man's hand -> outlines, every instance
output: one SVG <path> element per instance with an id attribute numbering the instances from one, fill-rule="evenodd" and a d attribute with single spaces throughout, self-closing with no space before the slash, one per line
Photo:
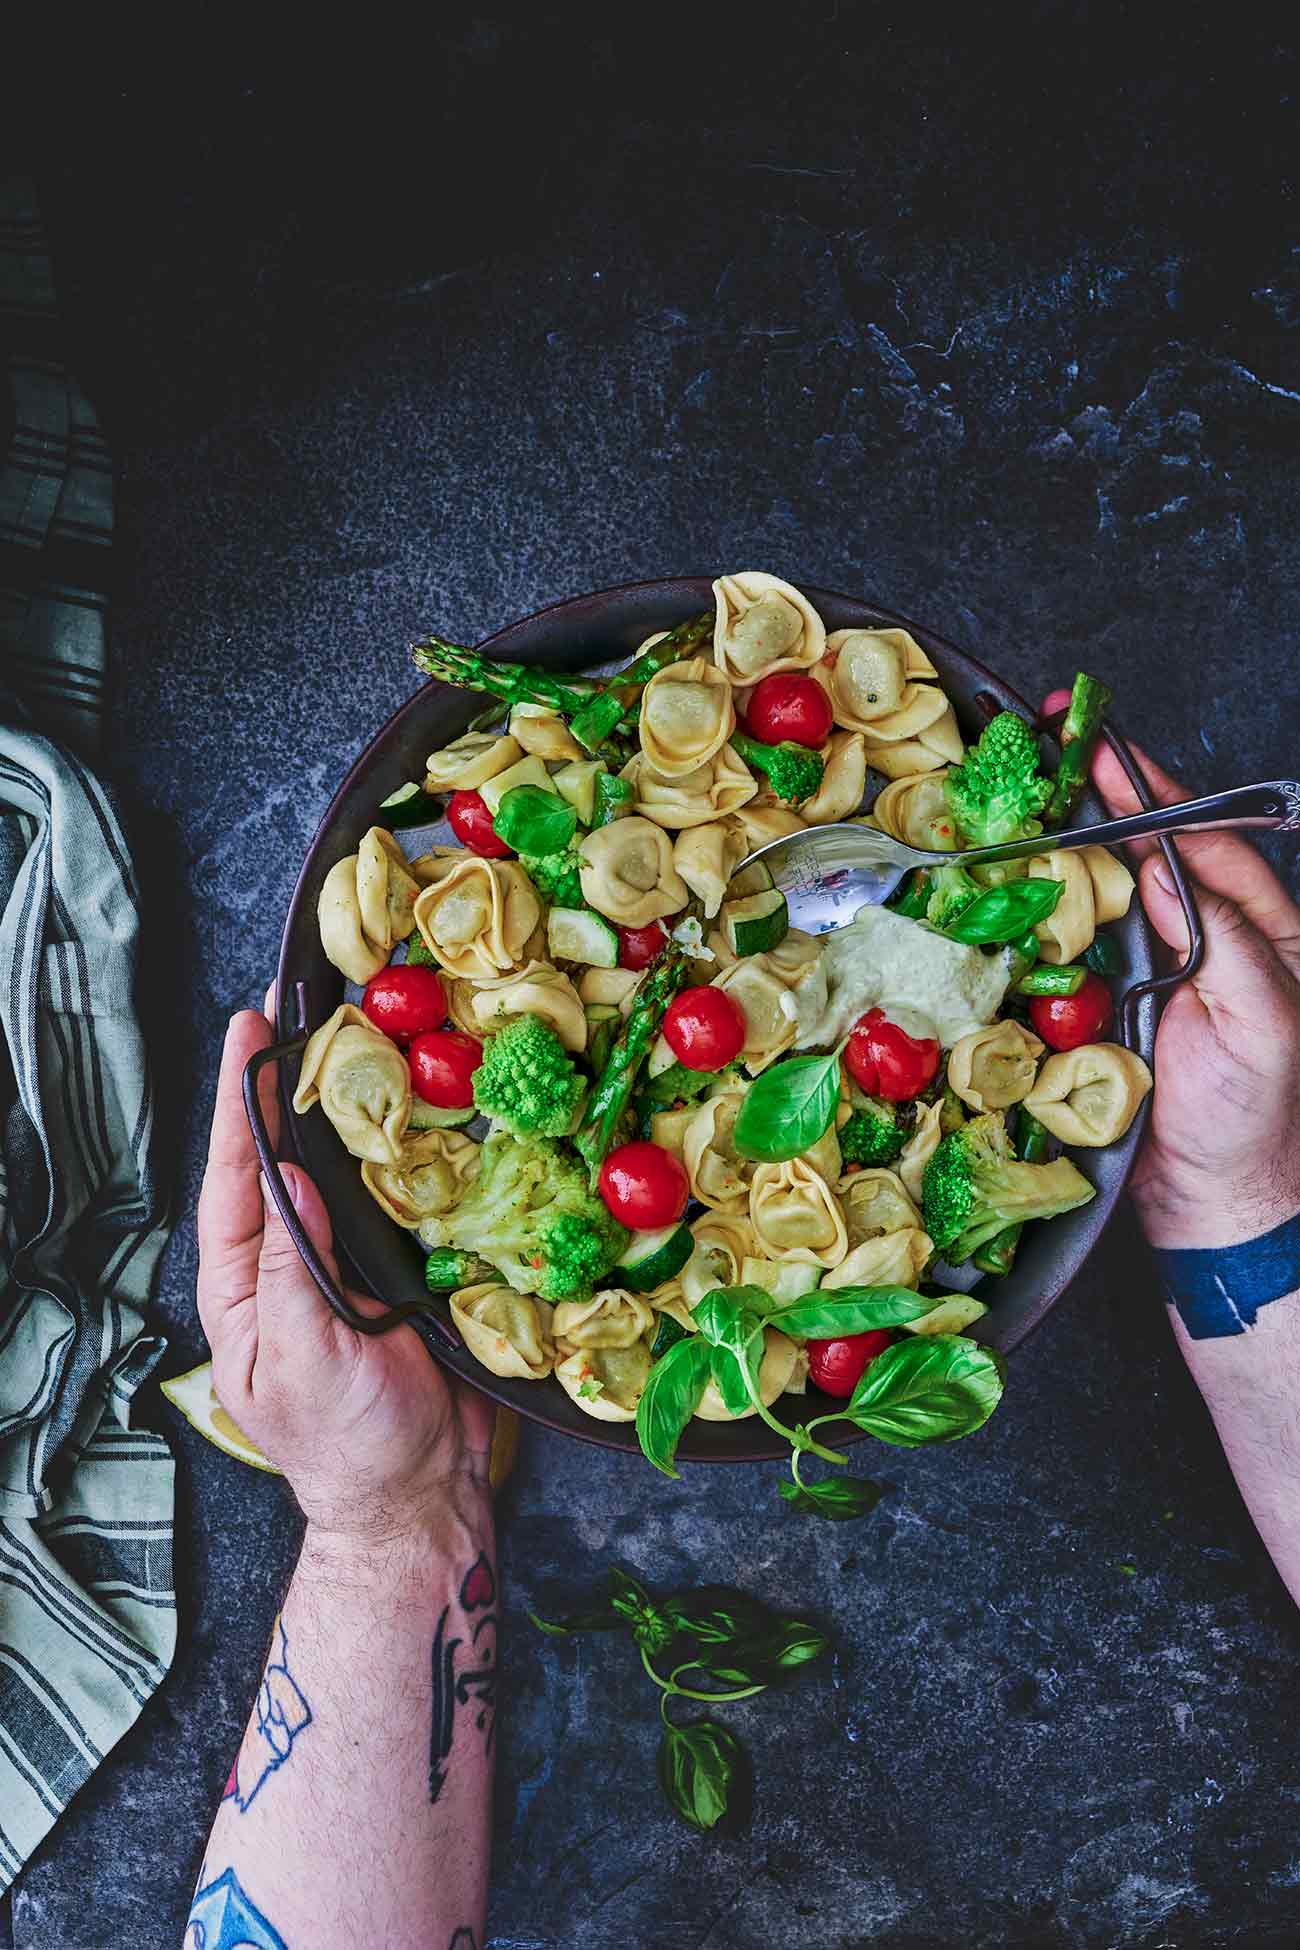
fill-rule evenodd
<path id="1" fill-rule="evenodd" d="M 1152 1123 L 1130 1186 L 1150 1243 L 1162 1249 L 1229 1245 L 1265 1233 L 1300 1211 L 1300 910 L 1260 855 L 1241 837 L 1225 831 L 1177 839 L 1179 854 L 1195 880 L 1207 948 L 1198 975 L 1174 992 L 1161 1016 L 1156 1042 Z M 1157 845 L 1150 841 L 1140 846 L 1139 892 L 1154 930 L 1178 957 L 1186 954 L 1187 938 L 1180 906 Z M 1111 815 L 1140 811 L 1135 793 L 1109 748 L 1102 743 L 1093 762 L 1093 779 Z M 1136 754 L 1156 801 L 1170 806 L 1192 796 L 1139 750 Z M 1045 712 L 1062 708 L 1069 694 L 1060 690 L 1045 700 Z"/>
<path id="2" fill-rule="evenodd" d="M 263 1186 L 242 1102 L 242 1074 L 249 1057 L 273 1039 L 267 1018 L 248 1010 L 234 1016 L 227 1031 L 198 1220 L 198 1308 L 211 1347 L 215 1390 L 233 1420 L 284 1472 L 316 1534 L 379 1544 L 443 1528 L 449 1503 L 459 1515 L 486 1495 L 493 1411 L 482 1396 L 461 1384 L 450 1385 L 408 1324 L 370 1339 L 353 1332 L 330 1311 L 304 1267 Z M 329 1218 L 311 1180 L 299 1168 L 284 1166 L 284 1177 L 302 1222 L 337 1279 Z M 262 1071 L 263 1106 L 274 1142 L 280 1126 L 271 1072 Z M 377 1311 L 376 1302 L 349 1291 L 358 1311 Z"/>

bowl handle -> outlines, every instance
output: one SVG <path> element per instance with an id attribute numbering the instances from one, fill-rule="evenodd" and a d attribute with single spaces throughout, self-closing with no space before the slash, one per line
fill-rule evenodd
<path id="1" fill-rule="evenodd" d="M 264 1066 L 302 1051 L 308 1039 L 305 1027 L 302 1033 L 256 1052 L 246 1065 L 243 1075 L 244 1105 L 264 1179 L 277 1210 L 308 1273 L 335 1314 L 358 1333 L 378 1335 L 413 1317 L 419 1317 L 444 1348 L 452 1352 L 461 1346 L 457 1335 L 439 1316 L 432 1295 L 427 1302 L 414 1302 L 388 1307 L 376 1315 L 361 1314 L 346 1297 L 309 1236 L 293 1204 L 272 1145 L 259 1097 L 258 1078 Z M 303 1020 L 303 996 L 297 996 L 299 1022 Z"/>

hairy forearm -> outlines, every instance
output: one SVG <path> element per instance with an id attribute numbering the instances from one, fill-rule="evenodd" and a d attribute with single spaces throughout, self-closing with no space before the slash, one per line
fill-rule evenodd
<path id="1" fill-rule="evenodd" d="M 1176 1338 L 1214 1421 L 1243 1500 L 1279 1573 L 1295 1600 L 1300 1604 L 1300 1290 L 1261 1308 L 1254 1325 L 1244 1332 L 1213 1339 L 1192 1339 L 1176 1313 L 1172 1316 Z"/>
<path id="2" fill-rule="evenodd" d="M 259 1695 L 211 1834 L 193 1917 L 217 1940 L 202 1904 L 243 1902 L 252 1913 L 237 1940 L 290 1948 L 381 1943 L 396 1950 L 474 1950 L 482 1943 L 488 1862 L 498 1606 L 490 1503 L 468 1490 L 435 1534 L 372 1548 L 316 1534 L 310 1526 L 275 1632 Z"/>

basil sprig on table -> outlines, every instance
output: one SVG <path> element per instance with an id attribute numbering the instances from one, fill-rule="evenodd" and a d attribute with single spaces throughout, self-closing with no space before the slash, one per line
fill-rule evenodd
<path id="1" fill-rule="evenodd" d="M 658 1688 L 663 1732 L 655 1765 L 659 1784 L 673 1811 L 686 1823 L 704 1833 L 728 1815 L 736 1815 L 751 1775 L 747 1753 L 729 1729 L 713 1718 L 678 1724 L 669 1717 L 669 1703 L 676 1698 L 715 1704 L 749 1698 L 786 1679 L 827 1650 L 829 1640 L 813 1624 L 776 1612 L 746 1593 L 715 1585 L 655 1598 L 642 1583 L 617 1567 L 608 1572 L 609 1603 L 551 1622 L 529 1612 L 532 1622 L 547 1635 L 560 1637 L 588 1631 L 626 1631 L 637 1648 L 643 1668 Z"/>
<path id="2" fill-rule="evenodd" d="M 1016 880 L 986 890 L 959 913 L 953 921 L 938 931 L 953 941 L 972 946 L 1012 943 L 1018 941 L 1054 912 L 1064 890 L 1064 882 L 1049 878 Z"/>
<path id="3" fill-rule="evenodd" d="M 955 1440 L 980 1428 L 999 1404 L 1006 1370 L 999 1353 L 965 1337 L 941 1334 L 910 1336 L 885 1349 L 864 1371 L 850 1399 L 841 1408 L 792 1428 L 781 1422 L 761 1400 L 760 1374 L 768 1325 L 803 1339 L 826 1339 L 904 1325 L 924 1317 L 948 1297 L 942 1294 L 926 1297 L 902 1286 L 827 1289 L 782 1307 L 759 1287 L 740 1286 L 707 1292 L 692 1312 L 697 1331 L 674 1344 L 654 1365 L 637 1411 L 637 1434 L 643 1454 L 661 1472 L 676 1479 L 676 1446 L 711 1380 L 732 1415 L 753 1411 L 791 1445 L 793 1482 L 780 1492 L 796 1509 L 838 1520 L 867 1513 L 879 1498 L 877 1486 L 838 1479 L 824 1485 L 804 1482 L 800 1459 L 809 1455 L 839 1466 L 848 1459 L 815 1439 L 814 1430 L 843 1419 L 881 1440 L 905 1448 Z"/>
<path id="4" fill-rule="evenodd" d="M 732 1140 L 742 1157 L 777 1163 L 799 1155 L 814 1145 L 831 1125 L 838 1104 L 840 1087 L 840 1053 L 838 1049 L 828 1055 L 793 1058 L 770 1067 L 750 1083 L 735 1123 Z"/>

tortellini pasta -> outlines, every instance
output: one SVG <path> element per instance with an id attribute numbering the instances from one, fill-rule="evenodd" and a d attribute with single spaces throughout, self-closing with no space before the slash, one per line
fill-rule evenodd
<path id="1" fill-rule="evenodd" d="M 508 1379 L 542 1380 L 552 1371 L 557 1356 L 552 1330 L 553 1309 L 549 1303 L 534 1296 L 519 1294 L 507 1285 L 486 1281 L 451 1292 L 449 1299 L 451 1318 L 469 1352 L 490 1372 Z"/>
<path id="2" fill-rule="evenodd" d="M 1063 891 L 1052 914 L 1035 928 L 1042 960 L 1059 965 L 1075 961 L 1091 944 L 1098 925 L 1126 914 L 1135 882 L 1123 863 L 1102 846 L 1092 845 L 1076 849 L 1064 849 L 1030 859 L 1028 871 L 1031 878 L 1054 878 L 1063 882 Z"/>
<path id="3" fill-rule="evenodd" d="M 596 1419 L 615 1422 L 635 1421 L 637 1407 L 650 1373 L 651 1361 L 648 1343 L 644 1339 L 624 1348 L 594 1347 L 579 1349 L 558 1362 L 554 1371 L 557 1380 L 579 1408 Z"/>
<path id="4" fill-rule="evenodd" d="M 849 730 L 833 731 L 821 754 L 824 768 L 822 781 L 818 791 L 800 804 L 800 815 L 807 824 L 828 824 L 845 820 L 860 810 L 865 792 L 867 767 L 865 753 L 865 742 L 861 733 Z"/>
<path id="5" fill-rule="evenodd" d="M 782 804 L 774 800 L 761 802 L 751 801 L 740 808 L 736 816 L 744 832 L 750 852 L 756 851 L 773 840 L 806 830 L 807 822 L 789 806 Z"/>
<path id="6" fill-rule="evenodd" d="M 749 1179 L 755 1167 L 748 1161 L 740 1158 L 734 1147 L 734 1126 L 744 1095 L 743 1089 L 725 1088 L 712 1094 L 698 1107 L 683 1136 L 682 1156 L 693 1197 L 714 1210 L 742 1215 L 747 1208 Z"/>
<path id="7" fill-rule="evenodd" d="M 694 658 L 667 666 L 650 679 L 642 694 L 638 723 L 641 749 L 648 764 L 662 777 L 677 778 L 696 771 L 714 757 L 728 741 L 737 723 L 730 684 L 725 674 L 706 658 Z"/>
<path id="8" fill-rule="evenodd" d="M 396 1167 L 401 1161 L 401 1140 L 409 1120 L 411 1104 L 410 1077 L 406 1059 L 396 1045 L 374 1027 L 356 1005 L 344 1003 L 311 1036 L 303 1052 L 299 1078 L 292 1105 L 300 1115 L 318 1103 L 350 1154 L 359 1159 Z"/>
<path id="9" fill-rule="evenodd" d="M 1105 1146 L 1125 1136 L 1153 1082 L 1151 1072 L 1141 1056 L 1114 1043 L 1097 1043 L 1052 1055 L 1047 1061 L 1024 1105 L 1052 1135 L 1065 1143 L 1087 1147 Z"/>
<path id="10" fill-rule="evenodd" d="M 916 1124 L 897 1162 L 898 1175 L 910 1197 L 919 1204 L 922 1198 L 924 1171 L 942 1138 L 941 1122 L 943 1104 L 941 1100 L 931 1105 L 919 1107 Z"/>
<path id="11" fill-rule="evenodd" d="M 534 959 L 518 972 L 474 985 L 469 1003 L 470 1032 L 478 1037 L 499 1027 L 509 1015 L 536 1014 L 554 1030 L 565 1048 L 578 1054 L 586 1049 L 588 1024 L 583 1004 L 569 976 L 545 962 Z"/>
<path id="12" fill-rule="evenodd" d="M 659 823 L 632 814 L 588 833 L 579 846 L 581 887 L 585 900 L 598 912 L 622 927 L 641 927 L 680 910 L 687 902 L 690 893 L 674 868 L 672 844 Z"/>
<path id="13" fill-rule="evenodd" d="M 922 1228 L 906 1227 L 877 1236 L 854 1247 L 835 1269 L 825 1275 L 820 1283 L 823 1290 L 862 1286 L 897 1285 L 916 1289 L 925 1267 L 933 1253 L 933 1243 Z"/>
<path id="14" fill-rule="evenodd" d="M 574 738 L 557 712 L 539 704 L 522 701 L 512 707 L 509 722 L 509 733 L 525 753 L 535 755 L 545 761 L 566 761 L 584 759 L 588 755 Z"/>
<path id="15" fill-rule="evenodd" d="M 823 1177 L 803 1159 L 797 1158 L 778 1163 L 761 1163 L 755 1167 L 749 1188 L 749 1214 L 760 1254 L 775 1260 L 791 1260 L 833 1268 L 840 1264 L 848 1249 L 847 1231 L 838 1199 Z"/>
<path id="16" fill-rule="evenodd" d="M 680 1108 L 657 1112 L 652 1115 L 650 1122 L 650 1140 L 684 1162 L 684 1142 L 685 1132 L 695 1115 L 698 1105 L 691 1103 Z"/>
<path id="17" fill-rule="evenodd" d="M 427 792 L 440 794 L 475 789 L 515 763 L 523 756 L 523 748 L 513 736 L 492 732 L 469 732 L 428 757 L 424 787 Z"/>
<path id="18" fill-rule="evenodd" d="M 938 677 L 933 664 L 909 632 L 900 628 L 849 628 L 829 635 L 825 658 L 813 673 L 830 697 L 836 724 L 851 730 L 865 731 L 882 720 L 887 720 L 902 708 L 908 684 Z"/>
<path id="19" fill-rule="evenodd" d="M 485 859 L 466 853 L 460 860 L 446 863 L 446 870 L 419 894 L 414 905 L 414 921 L 427 948 L 451 975 L 482 981 L 522 969 L 528 948 L 541 919 L 541 903 L 525 873 L 514 861 Z"/>
<path id="20" fill-rule="evenodd" d="M 1034 1084 L 1038 1061 L 1044 1051 L 1043 1041 L 1017 1021 L 1008 1018 L 961 1036 L 951 1049 L 946 1076 L 952 1091 L 977 1112 L 1004 1109 L 1025 1099 Z"/>
<path id="21" fill-rule="evenodd" d="M 715 1289 L 740 1284 L 743 1261 L 757 1250 L 751 1224 L 746 1216 L 709 1211 L 697 1218 L 690 1227 L 696 1243 L 691 1257 L 677 1278 L 687 1307 L 693 1310 L 705 1294 Z"/>
<path id="22" fill-rule="evenodd" d="M 405 1132 L 396 1164 L 365 1161 L 361 1167 L 362 1182 L 387 1216 L 405 1229 L 414 1230 L 427 1218 L 447 1213 L 459 1200 L 479 1169 L 479 1145 L 462 1133 L 449 1129 L 436 1128 Z"/>
<path id="23" fill-rule="evenodd" d="M 620 968 L 610 969 L 589 967 L 579 979 L 577 991 L 583 1005 L 616 1006 L 625 1019 L 642 978 L 639 972 Z"/>
<path id="24" fill-rule="evenodd" d="M 791 1339 L 772 1327 L 764 1327 L 764 1351 L 757 1379 L 758 1393 L 765 1407 L 770 1407 L 795 1381 L 801 1366 L 801 1351 Z M 745 1419 L 758 1412 L 752 1406 L 735 1416 L 727 1407 L 715 1382 L 711 1379 L 706 1386 L 695 1414 L 700 1419 L 708 1421 L 725 1421 Z"/>
<path id="25" fill-rule="evenodd" d="M 825 625 L 801 590 L 765 572 L 750 571 L 720 577 L 712 584 L 715 603 L 714 659 L 720 671 L 738 686 L 752 686 L 762 675 L 782 670 L 809 669 L 820 661 L 826 649 Z"/>
<path id="26" fill-rule="evenodd" d="M 898 708 L 862 726 L 868 766 L 892 779 L 908 777 L 961 761 L 964 749 L 953 708 L 937 684 L 906 682 Z"/>
<path id="27" fill-rule="evenodd" d="M 738 812 L 759 790 L 758 782 L 728 743 L 723 745 L 708 761 L 680 775 L 669 777 L 660 774 L 641 751 L 634 753 L 619 775 L 634 788 L 636 813 L 666 829 L 674 831 L 695 826 Z"/>
<path id="28" fill-rule="evenodd" d="M 623 1289 L 608 1288 L 583 1301 L 562 1301 L 555 1306 L 552 1326 L 556 1343 L 566 1354 L 583 1348 L 629 1348 L 653 1328 L 653 1311 L 647 1298 Z"/>
<path id="29" fill-rule="evenodd" d="M 318 901 L 318 922 L 322 946 L 329 961 L 352 981 L 362 986 L 387 963 L 394 945 L 410 933 L 413 923 L 413 905 L 420 888 L 395 838 L 381 827 L 373 827 L 363 836 L 356 854 L 345 856 L 326 874 Z"/>
<path id="30" fill-rule="evenodd" d="M 821 940 L 792 928 L 775 949 L 733 960 L 710 983 L 730 994 L 742 1010 L 746 1025 L 741 1057 L 748 1074 L 756 1076 L 793 1045 L 798 1029 L 799 997 L 817 981 L 820 963 Z"/>
<path id="31" fill-rule="evenodd" d="M 836 1188 L 840 1201 L 850 1248 L 895 1231 L 923 1226 L 921 1214 L 898 1174 L 885 1167 L 862 1167 L 841 1179 Z"/>
<path id="32" fill-rule="evenodd" d="M 877 794 L 871 810 L 876 823 L 886 833 L 905 844 L 932 851 L 953 850 L 958 847 L 958 836 L 944 789 L 948 767 L 940 770 L 894 779 Z"/>
<path id="33" fill-rule="evenodd" d="M 681 830 L 673 846 L 672 856 L 674 869 L 686 886 L 702 902 L 706 918 L 712 919 L 717 916 L 730 879 L 751 848 L 740 819 L 734 816 Z"/>

